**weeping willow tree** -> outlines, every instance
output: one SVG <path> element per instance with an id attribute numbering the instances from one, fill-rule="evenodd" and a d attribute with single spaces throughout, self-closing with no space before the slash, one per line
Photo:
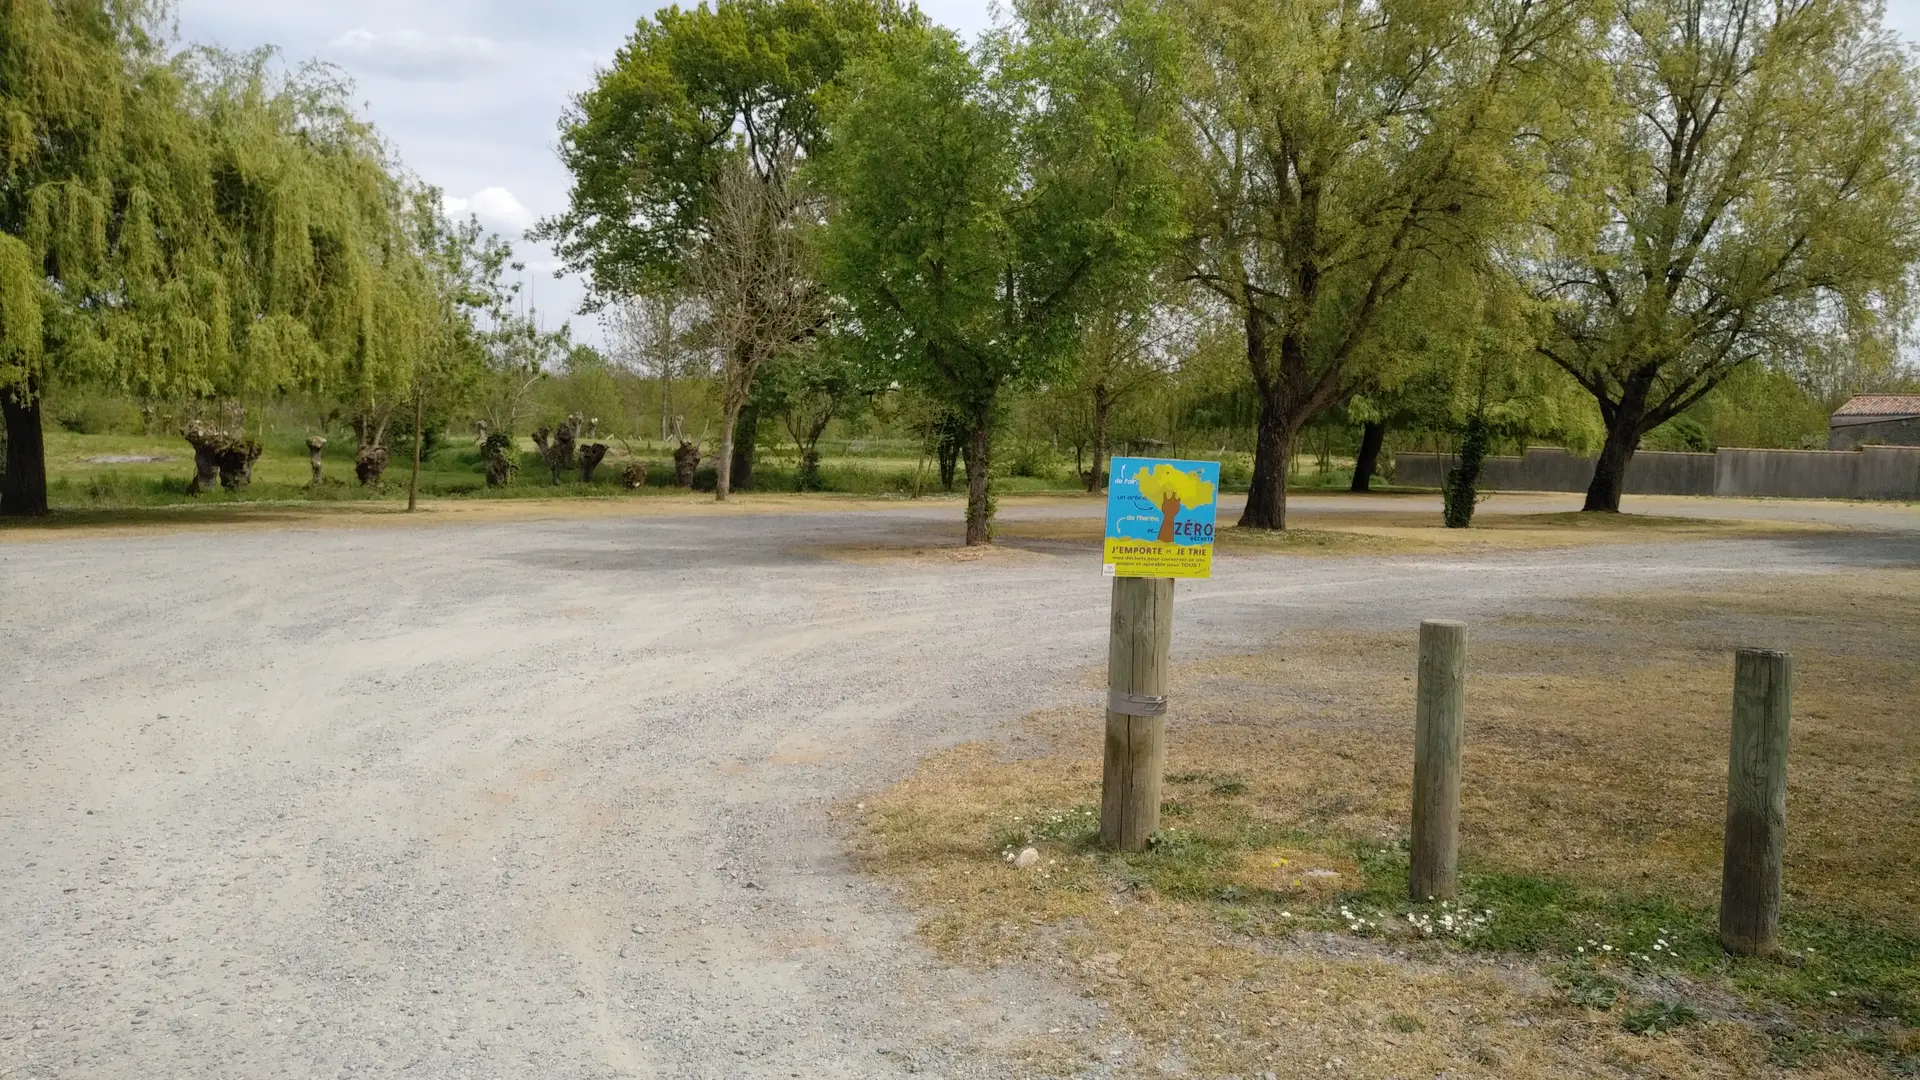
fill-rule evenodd
<path id="1" fill-rule="evenodd" d="M 224 312 L 213 315 L 214 342 L 206 355 L 156 367 L 152 385 L 130 372 L 136 390 L 154 395 L 245 401 L 288 390 L 337 398 L 346 406 L 359 435 L 355 464 L 364 482 L 377 482 L 386 464 L 385 432 L 394 410 L 411 396 L 417 367 L 434 339 L 441 305 L 409 220 L 409 193 L 373 128 L 355 116 L 348 104 L 350 84 L 331 69 L 316 64 L 278 75 L 268 51 L 235 56 L 199 49 L 175 63 L 187 74 L 188 111 L 206 140 L 207 182 L 214 218 L 204 250 L 189 255 L 225 287 Z M 131 321 L 167 334 L 169 325 L 134 310 Z M 241 432 L 216 432 L 217 438 L 238 439 Z"/>
<path id="2" fill-rule="evenodd" d="M 40 394 L 54 366 L 99 366 L 103 358 L 98 336 L 83 325 L 84 297 L 100 295 L 111 280 L 115 234 L 110 212 L 124 194 L 130 104 L 164 76 L 158 43 L 150 30 L 160 13 L 153 5 L 102 1 L 0 0 L 0 189 L 0 406 L 6 430 L 6 470 L 0 482 L 0 514 L 39 514 L 46 510 L 44 451 L 40 431 Z"/>
<path id="3" fill-rule="evenodd" d="M 0 405 L 4 405 L 8 450 L 0 513 L 41 515 L 48 508 L 39 401 L 49 381 L 95 381 L 146 397 L 206 403 L 185 431 L 200 463 L 196 485 L 245 483 L 259 445 L 245 438 L 243 404 L 285 391 L 338 396 L 356 410 L 376 446 L 393 403 L 406 397 L 444 305 L 405 216 L 409 194 L 373 128 L 352 114 L 347 80 L 316 64 L 282 72 L 270 50 L 236 55 L 198 48 L 171 56 L 163 33 L 164 5 L 126 0 L 0 0 L 7 34 L 0 48 L 0 318 Z"/>

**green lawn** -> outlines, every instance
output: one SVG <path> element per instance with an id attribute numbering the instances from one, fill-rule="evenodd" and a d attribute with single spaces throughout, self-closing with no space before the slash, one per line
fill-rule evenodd
<path id="1" fill-rule="evenodd" d="M 377 500 L 405 499 L 411 446 L 397 446 L 380 487 L 362 487 L 354 476 L 352 439 L 336 437 L 324 451 L 324 482 L 311 486 L 307 452 L 301 435 L 269 436 L 250 485 L 241 491 L 192 496 L 186 490 L 193 471 L 193 450 L 180 437 L 74 433 L 53 428 L 46 433 L 50 504 L 65 509 L 127 508 L 202 503 Z M 422 462 L 420 493 L 430 497 L 520 498 L 630 495 L 620 481 L 623 467 L 635 459 L 648 462 L 648 489 L 666 488 L 674 480 L 670 453 L 664 445 L 648 441 L 627 444 L 617 441 L 589 484 L 574 480 L 554 486 L 530 439 L 520 439 L 520 470 L 510 485 L 493 490 L 485 486 L 478 447 L 472 438 L 458 437 L 438 445 Z M 821 490 L 830 493 L 873 496 L 905 496 L 940 492 L 936 463 L 916 456 L 911 444 L 894 440 L 842 440 L 822 445 Z M 1070 460 L 1043 470 L 1041 475 L 1007 475 L 1016 455 L 1003 453 L 993 483 L 1001 495 L 1083 491 Z M 796 491 L 798 460 L 793 448 L 762 445 L 755 465 L 753 490 L 784 492 Z M 1301 472 L 1290 486 L 1297 490 L 1345 490 L 1350 473 L 1345 467 L 1323 473 Z M 1229 491 L 1245 491 L 1248 455 L 1235 454 L 1225 463 L 1223 487 Z M 711 489 L 711 456 L 702 462 L 700 485 Z"/>

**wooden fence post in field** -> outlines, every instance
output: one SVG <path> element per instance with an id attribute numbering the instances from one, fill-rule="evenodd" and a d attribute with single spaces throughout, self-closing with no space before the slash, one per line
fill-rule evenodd
<path id="1" fill-rule="evenodd" d="M 1736 652 L 1722 887 L 1718 934 L 1725 949 L 1742 956 L 1772 953 L 1780 908 L 1784 856 L 1788 733 L 1791 711 L 1791 658 L 1785 651 L 1742 648 Z"/>
<path id="2" fill-rule="evenodd" d="M 1451 898 L 1456 894 L 1459 805 L 1467 631 L 1463 622 L 1431 620 L 1420 623 L 1409 894 L 1414 901 Z"/>
<path id="3" fill-rule="evenodd" d="M 1113 582 L 1109 663 L 1109 697 L 1107 705 L 1100 840 L 1109 850 L 1142 851 L 1158 827 L 1162 774 L 1165 757 L 1165 717 L 1169 670 L 1174 583 L 1170 578 L 1116 577 Z"/>

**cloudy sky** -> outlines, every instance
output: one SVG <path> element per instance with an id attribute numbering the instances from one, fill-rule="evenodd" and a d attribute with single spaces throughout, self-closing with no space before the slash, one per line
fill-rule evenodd
<path id="1" fill-rule="evenodd" d="M 515 239 L 537 218 L 564 210 L 569 178 L 555 157 L 556 121 L 572 95 L 589 86 L 597 66 L 607 62 L 652 0 L 576 0 L 533 4 L 522 0 L 328 0 L 300 5 L 261 0 L 181 0 L 178 11 L 182 39 L 238 49 L 274 44 L 291 60 L 317 57 L 336 64 L 354 78 L 367 113 L 395 145 L 409 169 L 447 193 L 452 208 L 477 214 L 484 224 Z M 520 243 L 521 258 L 528 264 L 527 291 L 553 324 L 572 315 L 583 294 L 578 282 L 553 279 L 553 256 L 542 247 Z M 991 0 L 920 0 L 923 11 L 970 36 L 989 25 Z M 1888 21 L 1911 41 L 1920 41 L 1920 0 L 1889 0 Z M 578 337 L 597 343 L 602 337 L 593 317 L 571 317 Z"/>
<path id="2" fill-rule="evenodd" d="M 366 112 L 398 149 L 407 167 L 446 193 L 452 208 L 476 214 L 485 225 L 516 240 L 536 218 L 564 210 L 570 178 L 554 154 L 557 119 L 571 97 L 591 84 L 596 67 L 609 62 L 640 16 L 658 6 L 648 0 L 569 0 L 563 3 L 529 3 L 524 0 L 328 0 L 303 5 L 254 0 L 180 0 L 177 11 L 181 39 L 239 50 L 272 43 L 291 61 L 316 57 L 334 63 L 353 77 Z M 583 294 L 578 282 L 553 279 L 554 257 L 541 245 L 519 244 L 527 269 L 525 290 L 552 324 L 573 314 Z M 989 25 L 989 0 L 922 0 L 923 11 L 969 35 Z M 577 336 L 596 343 L 603 339 L 594 317 L 572 317 Z"/>

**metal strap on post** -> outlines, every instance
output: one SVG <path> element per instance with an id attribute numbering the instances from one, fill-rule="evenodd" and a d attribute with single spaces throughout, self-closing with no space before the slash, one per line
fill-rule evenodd
<path id="1" fill-rule="evenodd" d="M 1160 716 L 1166 714 L 1168 698 L 1164 695 L 1145 695 L 1126 693 L 1110 689 L 1107 708 L 1109 712 L 1127 716 L 1144 717 Z"/>

